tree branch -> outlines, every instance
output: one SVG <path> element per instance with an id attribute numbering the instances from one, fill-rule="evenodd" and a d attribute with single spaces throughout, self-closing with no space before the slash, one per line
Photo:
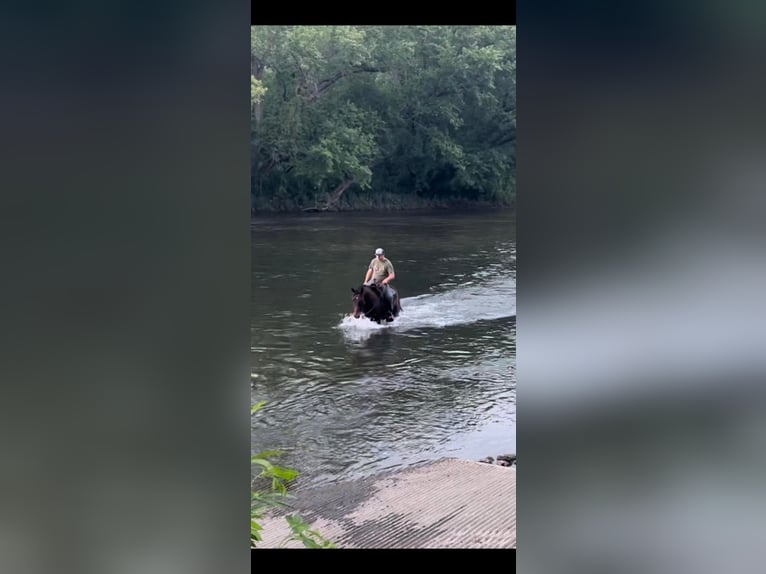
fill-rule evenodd
<path id="1" fill-rule="evenodd" d="M 332 77 L 321 80 L 317 83 L 311 98 L 312 100 L 316 100 L 319 96 L 322 93 L 343 78 L 348 77 L 354 74 L 365 73 L 374 73 L 384 71 L 380 68 L 367 65 L 363 65 L 357 69 L 341 71 L 332 76 Z"/>

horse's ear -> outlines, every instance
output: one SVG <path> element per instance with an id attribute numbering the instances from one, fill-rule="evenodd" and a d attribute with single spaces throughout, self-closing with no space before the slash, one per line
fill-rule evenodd
<path id="1" fill-rule="evenodd" d="M 361 291 L 355 288 L 351 288 L 351 291 L 355 294 L 357 294 Z"/>

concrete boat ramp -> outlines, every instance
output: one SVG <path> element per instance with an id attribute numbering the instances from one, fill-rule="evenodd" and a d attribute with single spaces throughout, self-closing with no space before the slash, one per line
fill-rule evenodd
<path id="1" fill-rule="evenodd" d="M 298 492 L 290 502 L 293 508 L 276 511 L 263 520 L 263 540 L 257 548 L 303 548 L 302 543 L 292 540 L 284 542 L 291 535 L 283 515 L 297 513 L 315 530 L 341 548 L 516 548 L 516 467 L 506 467 L 456 459 L 443 459 L 435 462 L 398 471 Z"/>

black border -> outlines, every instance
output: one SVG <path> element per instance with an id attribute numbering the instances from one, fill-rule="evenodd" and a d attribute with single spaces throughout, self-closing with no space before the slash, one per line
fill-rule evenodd
<path id="1" fill-rule="evenodd" d="M 251 0 L 251 25 L 381 25 L 516 25 L 516 0 L 498 4 L 489 12 L 457 10 L 430 11 L 426 14 L 419 16 L 410 11 L 392 8 L 388 8 L 384 11 L 339 9 L 339 5 L 334 8 L 328 5 L 306 5 L 288 15 L 267 12 L 262 3 Z"/>
<path id="2" fill-rule="evenodd" d="M 326 564 L 331 565 L 348 559 L 353 567 L 364 567 L 370 565 L 369 558 L 375 558 L 377 568 L 387 560 L 396 561 L 402 566 L 401 560 L 409 560 L 414 568 L 424 559 L 428 561 L 428 568 L 443 567 L 450 570 L 454 568 L 457 560 L 466 559 L 479 561 L 472 563 L 478 566 L 482 565 L 508 573 L 516 573 L 516 549 L 497 549 L 493 548 L 479 549 L 448 548 L 426 549 L 345 549 L 311 550 L 299 548 L 281 549 L 256 549 L 251 549 L 251 572 L 263 572 L 265 563 L 288 560 L 291 567 L 299 566 L 303 560 L 307 567 L 312 568 Z"/>

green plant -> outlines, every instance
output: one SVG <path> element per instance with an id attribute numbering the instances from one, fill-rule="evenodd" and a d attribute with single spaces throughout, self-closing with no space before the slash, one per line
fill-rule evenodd
<path id="1" fill-rule="evenodd" d="M 275 450 L 261 452 L 251 456 L 251 466 L 256 466 L 259 470 L 254 476 L 251 483 L 251 519 L 250 528 L 251 548 L 255 548 L 257 543 L 262 541 L 261 532 L 263 527 L 260 522 L 267 511 L 273 508 L 283 508 L 291 506 L 284 501 L 289 497 L 286 485 L 300 474 L 295 470 L 274 465 L 269 459 L 280 455 L 281 451 Z M 317 532 L 309 529 L 309 525 L 298 515 L 290 515 L 285 517 L 292 534 L 287 540 L 294 539 L 300 541 L 308 548 L 335 548 L 334 544 L 323 537 Z M 267 402 L 262 401 L 251 407 L 251 416 L 261 409 Z M 256 483 L 265 481 L 270 482 L 270 489 L 256 488 Z"/>
<path id="2" fill-rule="evenodd" d="M 318 532 L 310 529 L 309 525 L 298 515 L 291 515 L 286 517 L 287 521 L 292 533 L 292 538 L 300 541 L 308 548 L 337 548 L 332 542 L 326 539 Z"/>

